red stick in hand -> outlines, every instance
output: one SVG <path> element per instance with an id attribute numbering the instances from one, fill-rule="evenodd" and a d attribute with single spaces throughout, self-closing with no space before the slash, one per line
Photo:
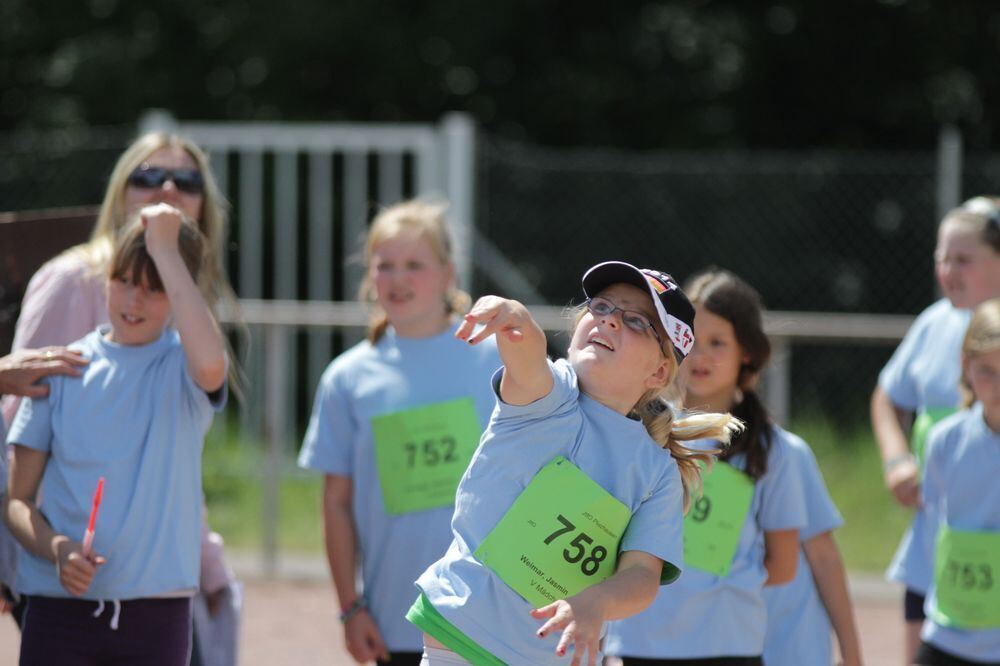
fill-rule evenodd
<path id="1" fill-rule="evenodd" d="M 92 506 L 87 529 L 84 536 L 83 543 L 83 555 L 89 558 L 91 554 L 94 536 L 94 531 L 96 519 L 102 499 L 104 480 L 103 475 L 99 480 L 94 494 Z"/>

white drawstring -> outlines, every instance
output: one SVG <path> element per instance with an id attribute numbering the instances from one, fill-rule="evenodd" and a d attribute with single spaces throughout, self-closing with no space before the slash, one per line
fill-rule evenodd
<path id="1" fill-rule="evenodd" d="M 117 600 L 113 600 L 114 610 L 110 626 L 111 630 L 118 630 L 119 626 L 119 621 L 121 609 L 121 601 Z"/>
<path id="2" fill-rule="evenodd" d="M 111 600 L 114 608 L 112 618 L 110 624 L 110 628 L 113 630 L 118 630 L 119 626 L 119 620 L 121 612 L 121 601 L 116 599 L 117 600 Z M 98 600 L 98 606 L 96 611 L 92 615 L 92 617 L 97 618 L 103 613 L 105 606 L 104 600 Z"/>

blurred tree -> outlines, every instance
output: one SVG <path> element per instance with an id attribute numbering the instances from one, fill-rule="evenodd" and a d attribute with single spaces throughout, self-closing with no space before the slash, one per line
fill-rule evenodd
<path id="1" fill-rule="evenodd" d="M 142 4 L 109 0 L 1 0 L 0 11 L 0 129 L 128 123 L 149 107 L 163 107 L 189 119 L 430 120 L 452 109 L 468 110 L 491 133 L 553 145 L 613 145 L 623 147 L 927 147 L 944 120 L 960 123 L 971 146 L 989 146 L 1000 92 L 1000 79 L 990 75 L 1000 46 L 1000 4 L 964 0 L 938 4 L 925 0 L 848 0 L 837 3 L 707 0 L 588 3 L 547 0 L 471 3 L 454 0 L 288 0 L 150 0 Z"/>

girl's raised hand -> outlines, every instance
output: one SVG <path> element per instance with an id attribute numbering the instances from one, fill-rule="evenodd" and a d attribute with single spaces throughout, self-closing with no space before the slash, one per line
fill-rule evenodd
<path id="1" fill-rule="evenodd" d="M 56 545 L 56 563 L 60 584 L 71 594 L 75 596 L 81 596 L 88 590 L 91 584 L 99 566 L 105 562 L 105 558 L 92 554 L 88 557 L 83 555 L 82 546 L 79 542 L 64 539 Z"/>
<path id="2" fill-rule="evenodd" d="M 518 342 L 524 339 L 522 328 L 526 317 L 531 320 L 524 306 L 516 301 L 495 296 L 484 296 L 477 300 L 470 311 L 465 316 L 455 335 L 459 339 L 464 340 L 471 344 L 476 344 L 495 334 L 503 337 L 511 342 Z M 477 325 L 484 326 L 478 333 L 473 334 Z"/>
<path id="3" fill-rule="evenodd" d="M 140 214 L 145 233 L 145 241 L 149 254 L 154 257 L 159 252 L 177 251 L 179 230 L 185 215 L 178 209 L 163 202 L 141 208 Z"/>
<path id="4" fill-rule="evenodd" d="M 561 657 L 573 646 L 572 666 L 595 666 L 598 654 L 601 635 L 601 629 L 604 619 L 594 604 L 583 603 L 575 596 L 531 611 L 532 616 L 537 619 L 548 619 L 537 632 L 538 637 L 543 638 L 553 631 L 563 629 L 562 634 L 556 648 L 556 654 Z"/>

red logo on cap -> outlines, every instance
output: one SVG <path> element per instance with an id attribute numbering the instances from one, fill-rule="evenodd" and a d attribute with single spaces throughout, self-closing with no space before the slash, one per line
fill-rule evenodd
<path id="1" fill-rule="evenodd" d="M 660 280 L 649 275 L 645 275 L 646 279 L 658 294 L 662 294 L 668 290 L 668 287 Z"/>

